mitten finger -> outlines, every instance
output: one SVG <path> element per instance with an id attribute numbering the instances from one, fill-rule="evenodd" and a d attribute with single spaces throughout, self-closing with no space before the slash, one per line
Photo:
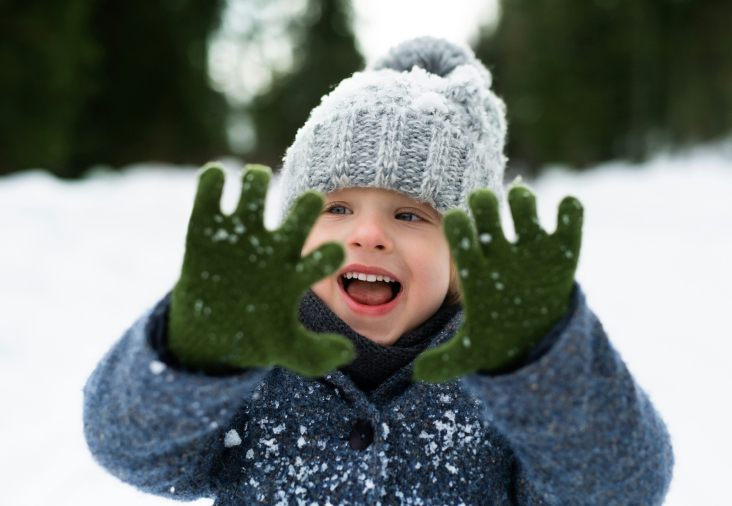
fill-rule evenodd
<path id="1" fill-rule="evenodd" d="M 474 229 L 467 215 L 461 210 L 454 209 L 446 212 L 443 221 L 443 229 L 454 258 L 461 273 L 469 273 L 470 269 L 477 267 L 480 263 L 482 259 L 482 255 Z"/>
<path id="2" fill-rule="evenodd" d="M 259 228 L 264 228 L 264 212 L 266 196 L 267 191 L 271 177 L 271 172 L 270 168 L 263 165 L 248 164 L 244 169 L 242 176 L 242 187 L 239 201 L 236 209 L 234 215 L 244 222 L 244 227 Z"/>
<path id="3" fill-rule="evenodd" d="M 566 249 L 567 256 L 576 260 L 579 254 L 582 238 L 583 208 L 582 204 L 574 197 L 568 196 L 563 199 L 558 208 L 557 227 L 554 236 L 558 238 Z"/>
<path id="4" fill-rule="evenodd" d="M 508 200 L 511 211 L 515 229 L 518 239 L 518 243 L 523 243 L 543 238 L 546 235 L 540 227 L 537 213 L 536 200 L 534 195 L 529 188 L 523 185 L 517 184 L 510 189 L 508 196 Z"/>
<path id="5" fill-rule="evenodd" d="M 215 163 L 211 163 L 203 166 L 199 173 L 199 180 L 196 194 L 194 202 L 192 216 L 212 216 L 221 213 L 220 204 L 223 189 L 225 180 L 225 174 L 220 164 Z"/>
<path id="6" fill-rule="evenodd" d="M 277 233 L 286 238 L 287 244 L 299 257 L 304 243 L 312 227 L 317 220 L 324 205 L 324 196 L 319 192 L 311 190 L 305 192 L 298 197 L 286 219 L 284 221 Z"/>
<path id="7" fill-rule="evenodd" d="M 326 373 L 351 362 L 355 357 L 355 349 L 351 342 L 342 336 L 334 334 L 316 334 L 304 330 L 298 335 L 289 351 L 283 356 L 278 358 L 277 363 L 303 376 L 314 378 L 322 376 Z"/>
<path id="8" fill-rule="evenodd" d="M 472 344 L 469 337 L 461 332 L 447 343 L 441 346 L 427 350 L 418 356 L 415 362 L 413 370 L 413 379 L 419 381 L 438 383 L 451 380 L 478 369 L 475 352 L 471 348 Z"/>
<path id="9" fill-rule="evenodd" d="M 481 188 L 472 192 L 467 200 L 474 218 L 480 244 L 484 255 L 488 255 L 491 249 L 498 244 L 506 242 L 501 223 L 498 202 L 498 200 L 494 192 L 485 188 Z"/>
<path id="10" fill-rule="evenodd" d="M 334 242 L 328 242 L 319 247 L 300 260 L 296 266 L 297 275 L 301 278 L 302 285 L 308 287 L 327 276 L 338 270 L 345 258 L 345 252 L 341 244 Z"/>

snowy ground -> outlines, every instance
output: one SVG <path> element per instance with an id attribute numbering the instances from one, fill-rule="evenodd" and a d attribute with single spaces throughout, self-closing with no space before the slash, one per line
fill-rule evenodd
<path id="1" fill-rule="evenodd" d="M 2 503 L 17 505 L 135 505 L 173 504 L 164 499 L 143 495 L 114 479 L 94 464 L 84 444 L 81 422 L 82 386 L 100 357 L 141 312 L 153 304 L 175 283 L 182 259 L 185 230 L 195 188 L 195 171 L 157 166 L 132 167 L 120 174 L 97 174 L 81 182 L 63 183 L 44 173 L 34 172 L 0 178 L 0 427 L 0 474 L 3 478 Z M 732 337 L 726 317 L 732 307 L 732 197 L 732 146 L 704 148 L 682 156 L 660 157 L 638 168 L 614 163 L 580 175 L 556 170 L 535 182 L 543 224 L 553 229 L 557 204 L 566 193 L 576 195 L 586 207 L 585 237 L 578 274 L 591 306 L 600 317 L 618 349 L 667 422 L 672 435 L 677 462 L 667 506 L 728 504 L 726 483 L 732 473 L 731 407 L 730 402 Z M 225 201 L 232 209 L 237 194 L 231 177 Z M 277 219 L 270 211 L 268 221 L 271 226 Z"/>

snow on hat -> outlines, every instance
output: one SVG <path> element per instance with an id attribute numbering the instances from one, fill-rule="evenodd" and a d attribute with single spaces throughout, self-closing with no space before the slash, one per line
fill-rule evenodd
<path id="1" fill-rule="evenodd" d="M 502 182 L 506 159 L 503 153 L 506 132 L 505 103 L 490 91 L 491 75 L 469 49 L 441 39 L 422 37 L 405 42 L 393 48 L 372 66 L 344 80 L 315 108 L 286 153 L 282 170 L 283 206 L 287 211 L 298 195 L 309 188 L 326 193 L 352 187 L 367 187 L 391 189 L 431 205 L 441 213 L 456 206 L 467 210 L 466 199 L 471 190 L 486 186 L 502 196 Z"/>

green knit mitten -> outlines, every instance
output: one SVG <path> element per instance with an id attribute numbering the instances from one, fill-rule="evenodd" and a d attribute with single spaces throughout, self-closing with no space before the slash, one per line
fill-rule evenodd
<path id="1" fill-rule="evenodd" d="M 539 226 L 534 194 L 525 185 L 512 185 L 508 198 L 518 239 L 516 243 L 509 242 L 503 235 L 496 196 L 488 189 L 475 190 L 469 197 L 469 204 L 475 219 L 475 230 L 466 214 L 458 209 L 445 212 L 443 227 L 459 271 L 464 310 L 464 322 L 454 337 L 442 346 L 427 350 L 417 358 L 414 368 L 414 379 L 431 382 L 447 381 L 473 371 L 500 372 L 512 370 L 521 365 L 531 351 L 568 309 L 580 250 L 583 209 L 578 200 L 567 196 L 559 205 L 557 230 L 550 235 Z"/>
<path id="2" fill-rule="evenodd" d="M 206 372 L 237 368 L 265 367 L 279 365 L 305 376 L 316 377 L 351 361 L 355 355 L 352 344 L 341 336 L 333 334 L 316 334 L 308 331 L 298 322 L 298 305 L 302 296 L 312 284 L 337 270 L 344 260 L 344 251 L 339 243 L 326 243 L 302 259 L 301 252 L 305 239 L 325 204 L 321 193 L 310 191 L 301 196 L 280 228 L 269 232 L 263 222 L 265 197 L 271 174 L 268 167 L 248 165 L 242 174 L 242 190 L 237 209 L 230 215 L 222 215 L 220 202 L 225 176 L 219 165 L 211 164 L 202 169 L 186 240 L 186 249 L 180 278 L 173 290 L 170 310 L 168 344 L 171 351 L 182 363 Z"/>

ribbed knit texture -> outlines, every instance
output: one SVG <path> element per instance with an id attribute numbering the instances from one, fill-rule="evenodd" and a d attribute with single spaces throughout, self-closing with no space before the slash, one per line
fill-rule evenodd
<path id="1" fill-rule="evenodd" d="M 477 60 L 470 49 L 439 39 L 425 37 L 406 42 L 396 47 L 372 67 L 345 80 L 314 109 L 286 154 L 283 167 L 283 202 L 285 210 L 289 209 L 297 195 L 309 188 L 327 193 L 349 187 L 368 187 L 392 189 L 432 206 L 440 212 L 456 207 L 465 208 L 466 196 L 477 187 L 489 187 L 501 196 L 505 159 L 503 152 L 506 130 L 505 105 L 491 90 L 490 72 Z"/>
<path id="2" fill-rule="evenodd" d="M 356 350 L 356 358 L 349 364 L 338 369 L 352 378 L 355 384 L 365 392 L 370 392 L 385 380 L 414 359 L 428 346 L 433 338 L 461 308 L 459 304 L 440 308 L 433 316 L 412 332 L 402 336 L 390 346 L 381 345 L 356 332 L 342 320 L 310 289 L 301 300 L 299 310 L 299 320 L 310 331 L 320 333 L 335 333 L 343 335 L 351 341 Z"/>

